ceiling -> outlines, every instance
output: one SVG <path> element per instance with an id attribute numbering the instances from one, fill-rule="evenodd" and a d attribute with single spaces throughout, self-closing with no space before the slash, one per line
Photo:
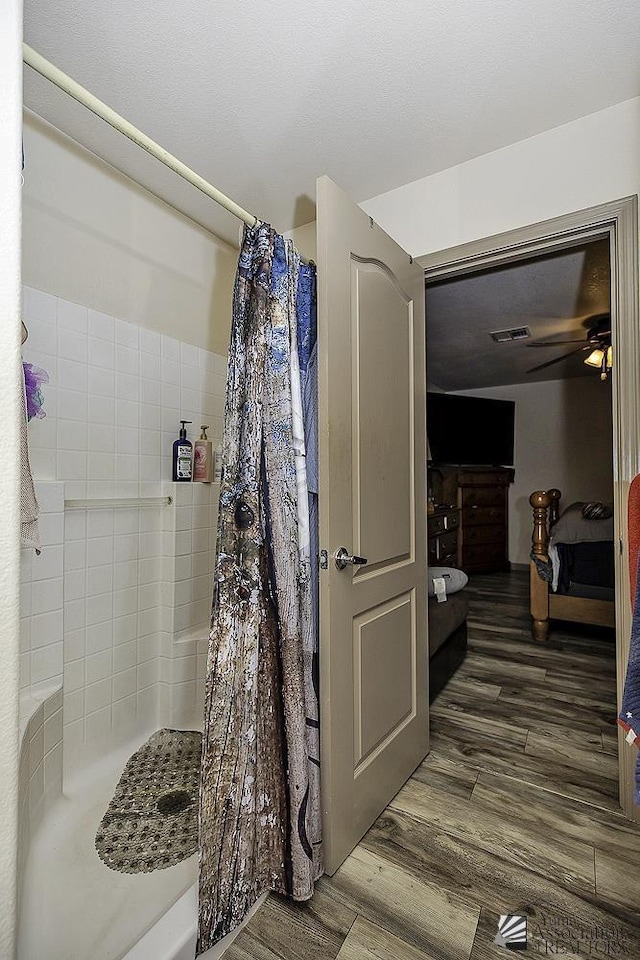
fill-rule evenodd
<path id="1" fill-rule="evenodd" d="M 302 6 L 295 0 L 259 4 L 248 0 L 220 0 L 216 3 L 177 3 L 173 0 L 25 0 L 25 41 L 240 204 L 282 230 L 313 220 L 315 177 L 327 173 L 359 201 L 640 94 L 640 4 L 635 0 L 538 0 L 534 4 L 507 0 L 330 0 Z M 238 235 L 237 221 L 30 70 L 25 70 L 25 105 L 198 222 L 236 244 Z"/>
<path id="2" fill-rule="evenodd" d="M 564 251 L 427 285 L 426 298 L 427 332 L 427 375 L 430 385 L 449 391 L 586 376 L 597 377 L 599 372 L 583 363 L 588 353 L 579 350 L 581 343 L 535 348 L 526 345 L 536 341 L 585 340 L 587 329 L 594 324 L 593 317 L 610 310 L 610 268 L 608 239 L 601 239 Z M 529 326 L 532 339 L 495 343 L 489 332 L 521 326 Z M 535 366 L 563 355 L 573 349 L 578 351 L 564 360 L 536 373 L 527 373 Z"/>

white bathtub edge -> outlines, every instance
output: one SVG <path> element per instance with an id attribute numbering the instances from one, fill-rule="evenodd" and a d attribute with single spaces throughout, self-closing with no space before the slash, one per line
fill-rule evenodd
<path id="1" fill-rule="evenodd" d="M 194 883 L 134 946 L 122 960 L 194 960 L 197 932 L 197 887 Z M 261 905 L 269 894 L 265 893 L 254 904 L 241 924 L 206 953 L 198 960 L 218 960 L 240 931 Z"/>

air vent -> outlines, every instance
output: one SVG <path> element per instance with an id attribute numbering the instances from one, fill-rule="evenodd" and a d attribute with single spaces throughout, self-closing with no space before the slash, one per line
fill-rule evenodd
<path id="1" fill-rule="evenodd" d="M 494 342 L 499 343 L 507 342 L 517 340 L 527 339 L 532 336 L 528 327 L 523 326 L 515 328 L 491 332 L 490 335 Z"/>

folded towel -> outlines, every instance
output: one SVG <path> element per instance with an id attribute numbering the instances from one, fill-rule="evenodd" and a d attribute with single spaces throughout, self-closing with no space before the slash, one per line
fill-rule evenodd
<path id="1" fill-rule="evenodd" d="M 29 459 L 27 432 L 27 414 L 26 397 L 23 392 L 23 400 L 21 412 L 20 435 L 21 481 L 21 546 L 35 549 L 38 555 L 41 551 L 41 545 L 38 525 L 39 507 L 35 492 Z"/>

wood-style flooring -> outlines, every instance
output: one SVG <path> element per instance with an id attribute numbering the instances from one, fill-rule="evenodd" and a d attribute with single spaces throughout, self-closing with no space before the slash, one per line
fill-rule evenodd
<path id="1" fill-rule="evenodd" d="M 515 573 L 472 578 L 470 585 L 469 652 L 464 664 L 431 707 L 431 752 L 334 876 L 321 878 L 312 901 L 301 906 L 271 895 L 225 954 L 225 960 L 502 960 L 511 953 L 494 943 L 500 914 L 516 914 L 528 917 L 528 955 L 640 960 L 640 827 L 625 820 L 618 805 L 614 638 L 611 631 L 566 625 L 554 630 L 549 646 L 533 645 L 529 631 L 527 574 Z"/>

